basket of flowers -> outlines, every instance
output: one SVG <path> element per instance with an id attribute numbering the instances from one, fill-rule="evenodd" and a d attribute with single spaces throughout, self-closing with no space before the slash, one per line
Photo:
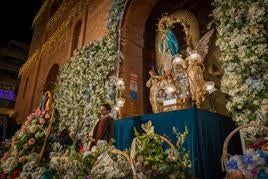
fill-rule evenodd
<path id="1" fill-rule="evenodd" d="M 90 177 L 95 178 L 136 178 L 135 175 L 136 171 L 127 151 L 121 151 L 113 147 L 109 147 L 109 149 L 103 152 L 97 159 L 91 168 Z"/>
<path id="2" fill-rule="evenodd" d="M 232 179 L 245 179 L 243 178 L 261 179 L 268 178 L 268 152 L 266 146 L 268 144 L 262 145 L 264 146 L 260 149 L 254 150 L 253 148 L 249 148 L 245 150 L 243 155 L 233 155 L 228 154 L 228 146 L 229 142 L 234 135 L 242 129 L 253 127 L 259 129 L 263 129 L 268 132 L 268 127 L 262 125 L 256 124 L 248 124 L 236 128 L 228 135 L 224 142 L 223 148 L 222 161 L 227 173 L 227 178 Z"/>
<path id="3" fill-rule="evenodd" d="M 135 168 L 135 177 L 140 178 L 169 178 L 192 178 L 189 172 L 189 168 L 191 167 L 191 162 L 189 158 L 189 155 L 186 151 L 182 146 L 184 142 L 187 135 L 187 131 L 182 134 L 178 134 L 178 140 L 176 146 L 166 138 L 162 136 L 155 133 L 151 122 L 150 121 L 147 123 L 142 125 L 142 128 L 146 133 L 143 135 L 136 134 L 137 137 L 134 138 L 132 142 L 130 154 L 130 158 Z M 167 150 L 164 146 L 167 145 Z"/>

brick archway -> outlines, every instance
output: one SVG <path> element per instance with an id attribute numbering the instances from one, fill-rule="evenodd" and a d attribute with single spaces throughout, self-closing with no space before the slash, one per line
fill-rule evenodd
<path id="1" fill-rule="evenodd" d="M 164 0 L 160 1 L 144 0 L 132 0 L 129 4 L 126 10 L 123 23 L 122 30 L 122 38 L 123 44 L 121 48 L 124 55 L 123 63 L 120 67 L 120 76 L 123 77 L 126 83 L 126 88 L 124 96 L 126 100 L 125 106 L 123 108 L 121 112 L 122 117 L 142 115 L 142 114 L 151 112 L 151 109 L 149 101 L 149 89 L 145 86 L 146 82 L 149 78 L 148 72 L 150 68 L 154 62 L 154 52 L 152 53 L 149 51 L 154 50 L 154 44 L 152 47 L 151 41 L 147 38 L 155 38 L 156 24 L 159 18 L 161 18 L 162 14 L 167 12 L 171 12 L 181 7 L 187 0 L 180 1 L 174 0 Z M 138 76 L 137 82 L 138 86 L 138 97 L 136 100 L 132 100 L 129 95 L 130 89 L 130 83 L 131 73 Z M 153 31 L 148 31 L 149 28 Z"/>
<path id="2" fill-rule="evenodd" d="M 124 96 L 126 100 L 125 106 L 122 109 L 121 114 L 123 117 L 130 116 L 134 116 L 144 114 L 144 79 L 143 74 L 145 73 L 143 69 L 144 65 L 143 59 L 144 35 L 144 30 L 146 21 L 151 11 L 155 4 L 155 1 L 149 0 L 132 0 L 127 8 L 125 13 L 123 25 L 121 30 L 122 32 L 122 40 L 125 44 L 121 47 L 124 55 L 124 59 L 123 63 L 120 68 L 120 76 L 125 80 L 126 84 L 126 88 Z M 138 75 L 137 81 L 138 89 L 138 93 L 137 91 L 138 96 L 136 100 L 132 100 L 129 96 L 129 91 L 131 73 L 132 74 Z"/>
<path id="3" fill-rule="evenodd" d="M 55 84 L 57 81 L 57 76 L 59 72 L 59 66 L 58 64 L 54 64 L 49 71 L 48 76 L 47 75 L 46 81 L 44 85 L 44 89 L 43 90 L 44 92 L 49 90 L 53 90 L 55 86 Z"/>
<path id="4" fill-rule="evenodd" d="M 207 31 L 207 25 L 210 21 L 209 16 L 212 10 L 211 4 L 213 0 L 160 0 L 156 1 L 146 0 L 132 0 L 129 4 L 125 12 L 122 29 L 121 28 L 123 44 L 121 48 L 124 55 L 124 59 L 122 64 L 120 67 L 120 77 L 123 77 L 126 83 L 125 97 L 126 101 L 125 105 L 121 111 L 122 117 L 142 115 L 143 114 L 151 112 L 151 107 L 149 101 L 149 90 L 145 85 L 149 77 L 148 71 L 154 62 L 155 58 L 155 44 L 156 26 L 159 20 L 162 16 L 162 14 L 166 13 L 170 14 L 180 9 L 185 9 L 191 11 L 197 18 L 201 36 Z M 138 82 L 138 96 L 137 100 L 133 100 L 129 97 L 129 93 L 131 73 L 138 75 L 137 84 Z M 224 95 L 220 94 L 218 98 L 220 101 L 218 105 L 216 104 L 220 109 L 224 109 Z M 204 78 L 208 81 L 214 80 L 218 84 L 219 82 L 211 77 L 211 75 L 204 72 Z M 213 60 L 215 61 L 215 58 L 208 54 L 205 64 Z M 202 108 L 208 110 L 209 110 L 208 100 L 206 100 Z M 176 35 L 180 42 L 184 40 L 180 37 L 178 32 Z M 224 115 L 226 110 L 220 111 L 216 110 Z"/>

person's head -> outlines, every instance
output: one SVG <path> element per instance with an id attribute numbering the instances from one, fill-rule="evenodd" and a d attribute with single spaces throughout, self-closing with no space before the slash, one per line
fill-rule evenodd
<path id="1" fill-rule="evenodd" d="M 101 105 L 100 110 L 100 114 L 102 115 L 106 115 L 110 113 L 111 111 L 111 106 L 107 103 L 105 103 Z"/>
<path id="2" fill-rule="evenodd" d="M 166 26 L 165 22 L 159 22 L 159 31 L 165 31 L 167 28 L 167 24 Z"/>

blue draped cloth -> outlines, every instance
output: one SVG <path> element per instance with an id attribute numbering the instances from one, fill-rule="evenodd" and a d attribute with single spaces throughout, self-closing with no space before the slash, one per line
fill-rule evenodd
<path id="1" fill-rule="evenodd" d="M 160 52 L 163 53 L 167 53 L 171 55 L 172 56 L 173 56 L 179 53 L 179 45 L 177 39 L 175 35 L 170 29 L 166 29 L 164 33 L 164 37 L 163 41 L 160 42 Z"/>
<path id="2" fill-rule="evenodd" d="M 176 142 L 176 136 L 173 132 L 173 126 L 180 132 L 183 132 L 187 126 L 189 132 L 184 147 L 189 151 L 193 167 L 192 170 L 193 175 L 199 178 L 215 179 L 223 176 L 220 159 L 222 152 L 223 143 L 228 134 L 235 128 L 234 122 L 228 117 L 213 113 L 193 108 L 180 110 L 170 112 L 166 112 L 155 114 L 150 114 L 118 120 L 115 123 L 115 131 L 116 147 L 122 150 L 129 149 L 131 142 L 134 137 L 134 126 L 139 131 L 141 131 L 141 124 L 152 121 L 156 133 L 166 136 L 175 144 Z M 237 136 L 235 143 L 239 145 Z M 232 147 L 231 143 L 230 147 Z"/>

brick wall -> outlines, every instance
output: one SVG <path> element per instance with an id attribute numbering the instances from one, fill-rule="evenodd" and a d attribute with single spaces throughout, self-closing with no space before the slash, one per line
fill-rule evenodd
<path id="1" fill-rule="evenodd" d="M 36 64 L 26 76 L 21 79 L 20 85 L 16 101 L 15 108 L 18 112 L 17 122 L 22 123 L 29 114 L 31 112 L 37 107 L 49 72 L 52 66 L 55 64 L 63 65 L 70 57 L 72 53 L 71 50 L 73 31 L 75 25 L 77 21 L 81 20 L 82 21 L 80 37 L 78 43 L 78 48 L 81 48 L 84 44 L 89 42 L 95 40 L 101 39 L 105 34 L 106 30 L 106 21 L 111 4 L 111 0 L 92 0 L 87 10 L 74 20 L 71 28 L 67 31 L 65 33 L 58 44 L 54 47 L 52 51 L 43 56 L 40 61 Z M 33 38 L 33 41 L 31 47 L 33 51 L 40 46 L 40 39 Z M 40 38 L 44 38 L 45 33 L 41 33 L 43 34 L 38 34 Z M 25 86 L 26 88 L 25 96 L 23 96 Z M 27 87 L 25 85 L 28 77 L 28 83 Z M 46 23 L 46 20 L 41 22 Z M 37 32 L 33 35 L 35 36 Z M 46 13 L 47 15 L 50 13 Z M 61 20 L 64 21 L 64 19 Z"/>
<path id="2" fill-rule="evenodd" d="M 144 37 L 143 39 L 144 33 L 144 29 L 146 21 L 156 1 L 146 0 L 133 0 L 129 6 L 125 15 L 124 19 L 124 23 L 122 29 L 122 38 L 124 42 L 124 46 L 121 48 L 125 58 L 120 68 L 120 76 L 123 77 L 126 83 L 126 88 L 124 97 L 126 98 L 126 102 L 124 106 L 121 111 L 122 117 L 133 116 L 144 114 L 144 86 L 145 80 L 144 82 L 143 74 L 148 72 L 143 71 L 143 57 Z M 129 96 L 129 82 L 131 73 L 138 75 L 138 100 L 131 100 Z"/>

